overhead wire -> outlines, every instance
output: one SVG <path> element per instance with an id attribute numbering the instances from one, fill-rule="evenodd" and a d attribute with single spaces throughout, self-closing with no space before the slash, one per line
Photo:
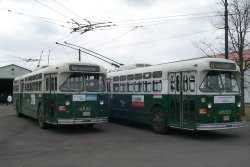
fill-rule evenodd
<path id="1" fill-rule="evenodd" d="M 67 10 L 76 16 L 84 20 L 84 21 L 88 21 L 87 20 L 72 10 L 68 8 L 62 4 L 56 1 L 57 0 L 52 0 L 53 2 Z"/>
<path id="2" fill-rule="evenodd" d="M 141 26 L 137 26 L 133 28 L 126 32 L 121 34 L 118 36 L 103 43 L 91 48 L 91 49 L 95 49 L 105 45 L 114 41 L 122 37 L 135 30 L 138 28 L 143 27 Z"/>
<path id="3" fill-rule="evenodd" d="M 198 15 L 212 14 L 217 12 L 215 11 L 211 11 L 209 12 L 196 13 L 184 14 L 175 15 L 165 16 L 155 17 L 147 18 L 137 19 L 125 20 L 119 21 L 115 21 L 116 23 L 125 22 L 135 22 L 143 20 L 153 20 L 165 18 L 181 17 Z"/>
<path id="4" fill-rule="evenodd" d="M 73 22 L 65 21 L 60 20 L 46 17 L 37 16 L 21 12 L 19 12 L 9 9 L 0 8 L 0 10 L 7 11 L 5 12 L 10 12 L 10 13 L 24 16 L 33 18 L 34 19 L 35 19 L 45 22 L 52 24 L 57 25 L 62 27 L 71 29 L 72 28 L 68 27 L 65 25 L 57 23 L 58 22 L 69 24 L 73 24 Z"/>
<path id="5" fill-rule="evenodd" d="M 117 26 L 135 26 L 133 25 L 142 26 L 150 26 L 164 24 L 172 23 L 176 22 L 185 21 L 189 20 L 194 21 L 194 19 L 200 19 L 207 18 L 216 17 L 219 15 L 211 15 L 209 16 L 199 16 L 195 17 L 181 18 L 170 19 L 158 20 L 145 21 L 141 22 L 135 22 L 123 24 L 117 24 Z"/>
<path id="6" fill-rule="evenodd" d="M 141 45 L 143 44 L 156 42 L 164 40 L 179 38 L 193 35 L 198 34 L 209 32 L 217 30 L 215 29 L 210 29 L 212 30 L 207 30 L 203 31 L 195 32 L 183 34 L 172 36 L 160 38 L 151 40 L 147 40 L 133 43 L 125 45 L 115 46 L 117 47 L 104 48 L 100 50 L 120 49 L 119 48 L 129 47 L 137 45 Z"/>
<path id="7" fill-rule="evenodd" d="M 68 17 L 60 12 L 59 12 L 56 10 L 43 3 L 41 3 L 41 2 L 37 0 L 32 0 L 42 5 L 43 6 L 44 6 L 49 9 L 62 16 L 70 20 L 73 20 L 69 17 Z"/>
<path id="8" fill-rule="evenodd" d="M 95 47 L 93 48 L 96 48 L 104 45 L 122 37 L 122 36 L 126 35 L 130 32 L 133 31 L 139 27 L 146 26 L 156 25 L 170 23 L 177 22 L 175 21 L 190 20 L 196 18 L 202 18 L 213 17 L 216 15 L 212 16 L 201 16 L 185 18 L 167 19 L 164 18 L 170 18 L 184 16 L 188 16 L 202 14 L 208 14 L 213 12 L 208 12 L 206 13 L 189 14 L 185 15 L 167 16 L 163 17 L 151 18 L 139 19 L 135 20 L 119 21 L 116 23 L 122 23 L 117 25 L 120 26 L 134 26 L 134 28 L 102 44 L 98 45 Z M 120 46 L 121 47 L 126 47 L 146 43 L 158 41 L 166 39 L 168 39 L 185 36 L 199 33 L 203 33 L 204 31 L 201 32 L 191 33 L 177 36 L 164 38 L 146 41 L 139 42 L 132 44 Z M 52 8 L 44 4 L 37 0 L 33 0 L 40 4 L 46 7 L 63 16 L 71 20 L 75 23 L 76 22 L 72 19 Z M 52 1 L 54 2 L 68 10 L 72 12 L 72 11 L 61 4 L 54 0 Z M 54 43 L 44 49 L 42 50 L 46 50 L 54 45 Z M 49 18 L 47 18 L 37 17 L 44 20 L 47 19 L 48 22 Z M 67 34 L 67 35 L 59 40 L 59 41 L 64 38 L 71 34 Z M 110 29 L 110 27 L 109 27 L 105 29 Z M 155 20 L 157 19 L 162 19 L 160 20 Z M 57 47 L 56 45 L 53 49 Z M 15 13 L 18 14 L 22 14 L 20 13 Z M 75 15 L 79 15 L 77 14 L 75 13 Z M 85 21 L 87 20 L 85 19 L 84 19 Z M 80 17 L 82 16 L 77 16 Z"/>

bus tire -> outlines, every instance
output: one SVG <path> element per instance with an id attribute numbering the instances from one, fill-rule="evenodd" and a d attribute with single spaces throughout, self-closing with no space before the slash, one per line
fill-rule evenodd
<path id="1" fill-rule="evenodd" d="M 37 115 L 38 113 L 38 119 L 37 117 L 38 121 L 38 124 L 41 129 L 46 129 L 47 127 L 47 123 L 45 121 L 45 116 L 44 111 L 40 108 L 42 107 L 39 107 L 37 113 L 38 111 Z"/>
<path id="2" fill-rule="evenodd" d="M 166 133 L 167 129 L 166 125 L 165 124 L 165 116 L 163 111 L 162 108 L 158 107 L 156 107 L 152 109 L 150 120 L 150 124 L 153 131 L 160 134 Z"/>

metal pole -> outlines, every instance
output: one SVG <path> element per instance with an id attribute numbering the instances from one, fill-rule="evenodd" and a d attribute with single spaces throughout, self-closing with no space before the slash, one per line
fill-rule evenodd
<path id="1" fill-rule="evenodd" d="M 79 62 L 81 62 L 81 50 L 79 48 Z"/>
<path id="2" fill-rule="evenodd" d="M 228 8 L 227 10 L 228 5 L 227 0 L 225 0 L 225 59 L 228 59 L 228 28 L 229 30 L 228 21 Z"/>

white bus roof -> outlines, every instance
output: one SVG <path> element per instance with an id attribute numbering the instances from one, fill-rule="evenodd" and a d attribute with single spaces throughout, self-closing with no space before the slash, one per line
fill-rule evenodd
<path id="1" fill-rule="evenodd" d="M 35 70 L 34 71 L 19 77 L 15 78 L 15 80 L 18 79 L 23 78 L 34 75 L 42 73 L 46 74 L 53 73 L 70 72 L 81 72 L 79 71 L 71 71 L 69 68 L 70 65 L 74 65 L 78 66 L 82 65 L 87 66 L 98 66 L 100 69 L 100 71 L 96 72 L 90 72 L 93 73 L 107 73 L 105 68 L 102 66 L 94 63 L 84 62 L 63 62 L 65 63 L 60 63 L 56 65 L 52 65 L 47 67 L 41 67 Z"/>
<path id="2" fill-rule="evenodd" d="M 108 74 L 109 77 L 112 76 L 126 75 L 140 73 L 158 71 L 176 72 L 181 71 L 193 71 L 214 70 L 233 71 L 239 71 L 239 67 L 236 64 L 236 63 L 230 60 L 219 58 L 214 58 L 200 57 L 202 58 L 198 58 L 185 60 L 173 62 L 160 64 L 150 66 L 127 70 L 126 69 L 121 71 L 113 71 L 109 73 Z M 235 64 L 235 69 L 211 69 L 210 64 L 210 62 L 215 62 L 228 63 Z"/>

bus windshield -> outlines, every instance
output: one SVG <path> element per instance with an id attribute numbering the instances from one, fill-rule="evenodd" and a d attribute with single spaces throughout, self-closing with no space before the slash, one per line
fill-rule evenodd
<path id="1" fill-rule="evenodd" d="M 61 91 L 72 92 L 78 92 L 82 91 L 93 92 L 104 92 L 105 90 L 105 85 L 104 78 L 102 74 L 84 73 L 74 73 L 70 75 L 61 86 L 60 89 Z"/>
<path id="2" fill-rule="evenodd" d="M 234 75 L 232 72 L 215 71 L 211 71 L 209 72 L 208 72 L 203 81 L 201 84 L 200 89 L 203 92 L 233 92 L 231 93 L 239 92 L 239 87 Z"/>

